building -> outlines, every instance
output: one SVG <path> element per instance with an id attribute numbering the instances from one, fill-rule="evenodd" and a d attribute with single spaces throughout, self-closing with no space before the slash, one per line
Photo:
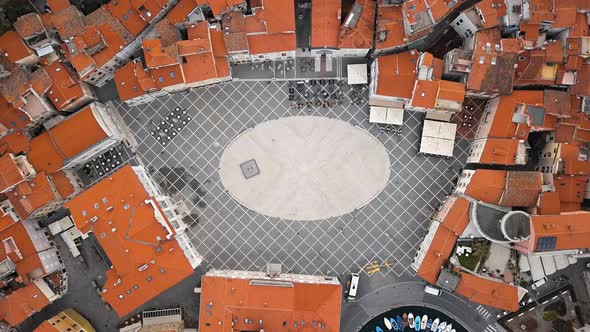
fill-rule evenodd
<path id="1" fill-rule="evenodd" d="M 311 0 L 311 24 L 310 47 L 313 55 L 322 56 L 337 55 L 340 53 L 337 51 L 341 22 L 341 15 L 342 9 L 340 0 Z"/>
<path id="2" fill-rule="evenodd" d="M 251 14 L 236 10 L 225 13 L 221 18 L 224 39 L 228 54 L 230 63 L 243 63 L 290 59 L 295 58 L 296 44 L 295 22 L 294 11 L 294 3 L 290 1 L 259 1 L 251 9 Z M 338 34 L 333 43 L 336 47 Z"/>
<path id="3" fill-rule="evenodd" d="M 46 233 L 35 221 L 19 219 L 8 201 L 2 201 L 0 205 L 0 240 L 3 244 L 0 249 L 0 327 L 15 327 L 29 317 L 60 297 L 67 291 L 67 285 L 65 272 L 59 253 Z"/>
<path id="4" fill-rule="evenodd" d="M 9 152 L 5 154 L 0 154 L 0 169 L 2 169 L 2 173 L 0 176 L 0 193 L 4 193 L 24 181 L 29 180 L 37 174 L 26 158 L 26 156 L 16 156 Z"/>
<path id="5" fill-rule="evenodd" d="M 377 3 L 372 0 L 357 0 L 350 11 L 340 29 L 337 47 L 341 56 L 365 57 L 373 47 L 373 42 L 375 31 L 375 15 Z"/>
<path id="6" fill-rule="evenodd" d="M 124 141 L 126 137 L 126 128 L 124 123 L 117 113 L 111 107 L 96 103 L 92 103 L 31 140 L 31 150 L 27 156 L 29 161 L 37 171 L 51 174 L 63 169 L 72 169 L 84 163 L 96 155 Z"/>
<path id="7" fill-rule="evenodd" d="M 498 28 L 491 28 L 477 31 L 472 39 L 465 39 L 463 49 L 455 49 L 445 55 L 445 64 L 444 75 L 459 78 L 464 82 L 467 96 L 473 97 L 490 98 L 502 95 L 508 95 L 512 94 L 515 66 L 520 46 L 519 42 L 515 39 L 502 39 Z"/>
<path id="8" fill-rule="evenodd" d="M 493 28 L 501 24 L 504 17 L 507 13 L 507 9 L 505 1 L 499 0 L 484 0 L 477 3 L 473 6 L 461 12 L 451 23 L 452 28 L 463 38 L 471 38 L 478 30 Z"/>
<path id="9" fill-rule="evenodd" d="M 183 231 L 185 229 L 174 205 L 171 205 L 170 199 L 158 193 L 157 188 L 142 167 L 134 167 L 127 165 L 83 192 L 64 205 L 68 209 L 75 224 L 82 234 L 92 233 L 108 257 L 110 269 L 106 273 L 106 280 L 100 295 L 113 309 L 119 317 L 126 316 L 142 305 L 192 274 L 194 268 L 200 264 L 201 259 Z"/>
<path id="10" fill-rule="evenodd" d="M 85 83 L 78 80 L 66 65 L 58 61 L 40 68 L 33 73 L 38 73 L 37 79 L 42 80 L 46 74 L 51 83 L 48 89 L 45 89 L 45 94 L 49 100 L 57 110 L 64 112 L 72 112 L 77 110 L 94 100 L 94 94 L 90 87 Z"/>
<path id="11" fill-rule="evenodd" d="M 0 36 L 0 47 L 1 52 L 7 57 L 9 61 L 21 65 L 33 65 L 37 63 L 39 59 L 37 55 L 21 38 L 17 32 L 11 30 L 6 32 Z"/>
<path id="12" fill-rule="evenodd" d="M 185 329 L 184 326 L 183 313 L 181 308 L 172 308 L 168 309 L 164 309 L 144 311 L 131 319 L 126 320 L 122 325 L 118 332 L 170 332 L 195 331 L 192 329 Z"/>
<path id="13" fill-rule="evenodd" d="M 290 274 L 268 274 L 263 272 L 231 271 L 212 270 L 202 277 L 201 284 L 202 288 L 199 324 L 199 331 L 206 332 L 210 331 L 223 332 L 228 332 L 236 330 L 245 331 L 257 331 L 261 330 L 270 331 L 284 329 L 315 331 L 339 331 L 342 294 L 342 288 L 337 278 L 322 276 L 314 276 Z"/>
<path id="14" fill-rule="evenodd" d="M 132 106 L 150 101 L 161 95 L 185 90 L 191 88 L 230 80 L 231 76 L 223 34 L 218 24 L 210 25 L 206 22 L 192 23 L 186 27 L 188 39 L 182 40 L 178 38 L 179 34 L 171 24 L 165 20 L 161 22 L 156 29 L 172 29 L 172 38 L 152 39 L 143 41 L 143 61 L 134 61 L 119 69 L 115 75 L 115 81 L 121 99 Z"/>
<path id="15" fill-rule="evenodd" d="M 36 52 L 38 56 L 44 56 L 54 52 L 53 46 L 60 44 L 57 38 L 47 30 L 39 14 L 35 13 L 29 13 L 18 18 L 14 24 L 14 27 L 16 31 L 21 38 L 27 45 Z"/>
<path id="16" fill-rule="evenodd" d="M 44 88 L 42 80 L 33 80 L 37 77 L 31 74 L 23 68 L 11 62 L 4 56 L 0 56 L 0 105 L 3 111 L 0 115 L 1 128 L 7 133 L 13 130 L 29 130 L 39 126 L 41 123 L 55 115 L 54 109 L 44 96 Z"/>
<path id="17" fill-rule="evenodd" d="M 45 321 L 38 326 L 33 332 L 73 332 L 71 331 L 80 332 L 95 332 L 95 330 L 90 323 L 84 317 L 74 310 L 70 308 L 68 308 L 49 319 Z"/>

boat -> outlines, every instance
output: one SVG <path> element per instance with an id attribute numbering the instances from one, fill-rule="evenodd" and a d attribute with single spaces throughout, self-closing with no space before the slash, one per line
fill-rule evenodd
<path id="1" fill-rule="evenodd" d="M 402 317 L 403 319 L 403 326 L 406 327 L 408 326 L 408 316 L 405 312 Z"/>
<path id="2" fill-rule="evenodd" d="M 411 313 L 409 313 L 408 316 L 408 323 L 410 328 L 413 329 L 415 327 L 415 323 L 413 314 Z"/>
<path id="3" fill-rule="evenodd" d="M 427 326 L 428 317 L 427 315 L 423 315 L 422 318 L 421 324 L 421 328 L 422 330 L 426 330 Z"/>
<path id="4" fill-rule="evenodd" d="M 376 330 L 374 331 L 379 332 L 384 332 L 383 329 L 378 326 L 376 326 Z"/>
<path id="5" fill-rule="evenodd" d="M 451 332 L 452 328 L 452 323 L 449 323 L 446 328 L 445 331 L 446 332 Z"/>
<path id="6" fill-rule="evenodd" d="M 425 330 L 428 331 L 429 331 L 432 325 L 432 319 L 428 319 L 426 326 L 425 325 Z"/>
<path id="7" fill-rule="evenodd" d="M 392 326 L 388 318 L 386 317 L 384 317 L 384 324 L 387 329 L 387 330 L 391 330 L 392 328 Z"/>
<path id="8" fill-rule="evenodd" d="M 415 319 L 415 329 L 416 331 L 420 331 L 421 319 L 421 317 L 417 315 Z"/>
<path id="9" fill-rule="evenodd" d="M 396 321 L 397 325 L 400 331 L 403 331 L 404 329 L 404 324 L 402 318 L 398 315 L 397 314 Z"/>
<path id="10" fill-rule="evenodd" d="M 447 323 L 446 322 L 442 322 L 439 326 L 437 330 L 438 332 L 442 332 L 446 330 L 445 329 L 447 325 Z"/>
<path id="11" fill-rule="evenodd" d="M 395 331 L 399 331 L 400 328 L 399 327 L 395 319 L 394 318 L 390 318 L 390 323 L 392 327 L 394 330 Z"/>
<path id="12" fill-rule="evenodd" d="M 439 318 L 436 318 L 433 322 L 431 326 L 431 330 L 432 332 L 436 332 L 438 328 L 439 324 Z"/>

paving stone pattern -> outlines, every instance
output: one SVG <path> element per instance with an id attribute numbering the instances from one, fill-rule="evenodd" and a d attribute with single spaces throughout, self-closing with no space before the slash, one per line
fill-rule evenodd
<path id="1" fill-rule="evenodd" d="M 350 97 L 351 87 L 343 88 L 345 92 L 343 103 L 332 108 L 317 107 L 298 109 L 288 98 L 288 82 L 257 82 L 235 81 L 227 83 L 200 88 L 160 98 L 150 104 L 130 107 L 117 102 L 117 107 L 139 142 L 138 153 L 156 180 L 173 197 L 186 200 L 195 221 L 189 228 L 190 237 L 197 249 L 211 266 L 218 269 L 262 269 L 268 261 L 282 263 L 284 269 L 297 273 L 320 274 L 340 274 L 358 270 L 370 261 L 391 261 L 391 269 L 382 269 L 380 273 L 394 273 L 397 277 L 414 274 L 409 265 L 428 226 L 428 218 L 452 187 L 451 181 L 456 178 L 466 159 L 470 144 L 468 140 L 459 137 L 455 149 L 455 158 L 447 159 L 418 155 L 423 114 L 406 112 L 402 136 L 379 131 L 378 127 L 368 123 L 368 108 L 366 90 L 362 102 L 352 103 Z M 366 206 L 352 213 L 328 220 L 309 222 L 298 222 L 266 217 L 249 210 L 234 201 L 222 186 L 218 172 L 218 165 L 223 149 L 238 133 L 265 121 L 295 115 L 325 116 L 346 121 L 368 130 L 380 140 L 389 152 L 392 172 L 388 185 L 378 197 Z M 150 134 L 150 129 L 178 105 L 187 111 L 193 120 L 166 147 L 162 146 Z"/>

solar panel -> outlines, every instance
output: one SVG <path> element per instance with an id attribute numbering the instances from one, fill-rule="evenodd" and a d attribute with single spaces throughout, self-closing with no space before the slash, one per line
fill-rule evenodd
<path id="1" fill-rule="evenodd" d="M 554 250 L 556 247 L 556 242 L 557 238 L 554 236 L 550 236 L 548 237 L 540 237 L 537 242 L 537 250 Z"/>

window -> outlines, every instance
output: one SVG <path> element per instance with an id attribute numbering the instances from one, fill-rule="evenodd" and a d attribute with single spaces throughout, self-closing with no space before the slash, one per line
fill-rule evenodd
<path id="1" fill-rule="evenodd" d="M 545 237 L 540 237 L 537 242 L 537 250 L 553 250 L 556 248 L 556 244 L 557 238 L 554 236 L 547 236 Z"/>
<path id="2" fill-rule="evenodd" d="M 170 76 L 171 78 L 175 78 L 175 72 L 170 72 Z"/>
<path id="3" fill-rule="evenodd" d="M 158 80 L 161 82 L 164 82 L 164 80 L 162 76 L 161 76 L 159 78 L 158 76 Z"/>
<path id="4" fill-rule="evenodd" d="M 124 20 L 128 20 L 128 16 L 124 14 L 123 13 L 122 17 Z"/>
<path id="5" fill-rule="evenodd" d="M 128 11 L 129 15 L 133 15 L 134 13 L 132 9 L 129 9 Z"/>

